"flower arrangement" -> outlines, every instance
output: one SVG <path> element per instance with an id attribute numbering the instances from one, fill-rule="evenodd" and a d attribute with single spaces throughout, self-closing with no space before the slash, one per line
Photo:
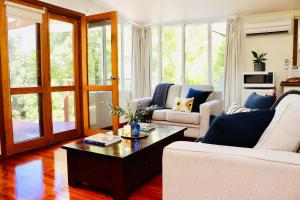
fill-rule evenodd
<path id="1" fill-rule="evenodd" d="M 116 106 L 110 103 L 106 104 L 111 108 L 111 113 L 112 115 L 116 115 L 120 117 L 124 117 L 124 118 L 129 120 L 130 121 L 141 121 L 146 116 L 150 113 L 154 111 L 157 107 L 158 106 L 153 105 L 149 107 L 144 108 L 139 104 L 135 113 L 133 113 L 130 103 L 127 103 L 127 111 L 123 108 L 119 106 Z"/>
<path id="2" fill-rule="evenodd" d="M 119 106 L 112 105 L 111 103 L 108 103 L 111 109 L 111 113 L 112 115 L 116 115 L 120 117 L 122 117 L 122 116 L 130 121 L 139 121 L 143 115 L 144 114 L 141 108 L 141 105 L 139 105 L 136 112 L 134 114 L 130 105 L 130 103 L 127 103 L 127 111 L 123 108 Z"/>
<path id="3" fill-rule="evenodd" d="M 141 108 L 143 107 L 139 104 L 136 111 L 134 113 L 130 104 L 131 103 L 127 103 L 127 111 L 123 108 L 119 106 L 112 105 L 111 103 L 108 103 L 108 105 L 111 109 L 111 113 L 112 115 L 116 115 L 120 117 L 124 117 L 124 118 L 129 120 L 129 121 L 128 125 L 131 127 L 132 133 L 134 136 L 138 136 L 140 131 L 140 126 L 138 122 L 140 121 L 147 122 L 147 118 L 149 117 L 149 112 L 152 115 L 153 110 L 155 110 L 156 106 L 152 106 L 145 108 Z"/>

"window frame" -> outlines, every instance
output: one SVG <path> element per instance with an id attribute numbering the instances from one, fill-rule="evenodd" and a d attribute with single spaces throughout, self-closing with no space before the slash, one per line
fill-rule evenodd
<path id="1" fill-rule="evenodd" d="M 181 26 L 181 42 L 182 46 L 181 51 L 181 61 L 182 69 L 181 80 L 181 84 L 187 84 L 185 79 L 186 65 L 186 54 L 185 50 L 186 46 L 186 26 L 191 25 L 198 25 L 207 24 L 208 47 L 208 54 L 207 56 L 208 62 L 207 66 L 208 70 L 207 78 L 208 82 L 207 84 L 210 85 L 212 84 L 212 70 L 213 66 L 212 59 L 212 24 L 217 23 L 226 23 L 226 19 L 216 19 L 218 20 L 208 21 L 194 21 L 181 23 L 163 24 L 156 25 L 152 25 L 151 28 L 156 27 L 154 28 L 158 28 L 159 46 L 159 68 L 157 76 L 159 77 L 158 79 L 158 83 L 162 83 L 162 31 L 163 27 L 177 26 Z M 150 76 L 151 76 L 150 81 L 150 85 L 152 85 L 152 70 L 151 71 Z M 152 88 L 152 93 L 154 92 L 154 88 Z M 151 70 L 152 69 L 152 64 L 151 66 Z M 152 56 L 151 59 L 152 61 Z"/>

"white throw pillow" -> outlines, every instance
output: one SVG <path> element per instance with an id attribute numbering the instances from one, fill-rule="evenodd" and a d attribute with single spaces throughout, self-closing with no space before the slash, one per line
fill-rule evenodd
<path id="1" fill-rule="evenodd" d="M 243 112 L 248 112 L 253 111 L 253 110 L 239 105 L 235 103 L 231 105 L 226 113 L 227 114 L 231 114 Z"/>
<path id="2" fill-rule="evenodd" d="M 276 108 L 275 114 L 270 124 L 264 132 L 257 144 L 254 148 L 261 149 L 269 149 L 276 150 L 297 152 L 299 148 L 300 144 L 300 128 L 299 124 L 300 114 L 300 95 L 291 94 L 286 97 L 280 102 Z"/>
<path id="3" fill-rule="evenodd" d="M 178 97 L 174 99 L 174 101 L 173 105 L 172 110 L 184 112 L 191 112 L 194 99 L 195 98 L 180 98 Z"/>

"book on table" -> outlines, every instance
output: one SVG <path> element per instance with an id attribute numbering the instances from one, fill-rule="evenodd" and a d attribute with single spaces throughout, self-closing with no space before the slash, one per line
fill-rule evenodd
<path id="1" fill-rule="evenodd" d="M 119 136 L 106 134 L 100 133 L 98 134 L 84 138 L 84 143 L 100 146 L 106 146 L 122 141 L 122 138 Z"/>
<path id="2" fill-rule="evenodd" d="M 140 123 L 140 131 L 148 133 L 149 132 L 155 129 L 155 125 L 150 123 Z"/>

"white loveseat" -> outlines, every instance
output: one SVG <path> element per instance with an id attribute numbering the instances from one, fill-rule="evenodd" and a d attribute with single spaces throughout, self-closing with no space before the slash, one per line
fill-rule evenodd
<path id="1" fill-rule="evenodd" d="M 300 95 L 288 95 L 277 105 L 275 115 L 273 119 L 256 146 L 252 149 L 191 142 L 176 142 L 171 144 L 164 149 L 163 158 L 163 200 L 181 200 L 185 199 L 192 200 L 281 200 L 300 200 L 300 154 L 296 153 L 300 140 L 300 128 L 299 124 L 300 114 Z"/>
<path id="2" fill-rule="evenodd" d="M 172 85 L 169 89 L 167 98 L 166 103 L 166 109 L 155 110 L 152 117 L 152 122 L 157 124 L 161 124 L 179 126 L 188 128 L 185 132 L 185 137 L 198 138 L 204 136 L 208 129 L 211 114 L 217 116 L 221 114 L 223 109 L 222 94 L 221 92 L 214 91 L 213 86 L 209 85 Z M 206 102 L 200 105 L 200 113 L 192 112 L 190 113 L 175 111 L 172 110 L 173 102 L 176 97 L 186 97 L 187 94 L 190 88 L 208 91 L 212 91 Z M 132 101 L 133 109 L 136 109 L 139 104 L 143 107 L 150 106 L 152 97 L 146 97 L 148 98 L 136 99 Z"/>

